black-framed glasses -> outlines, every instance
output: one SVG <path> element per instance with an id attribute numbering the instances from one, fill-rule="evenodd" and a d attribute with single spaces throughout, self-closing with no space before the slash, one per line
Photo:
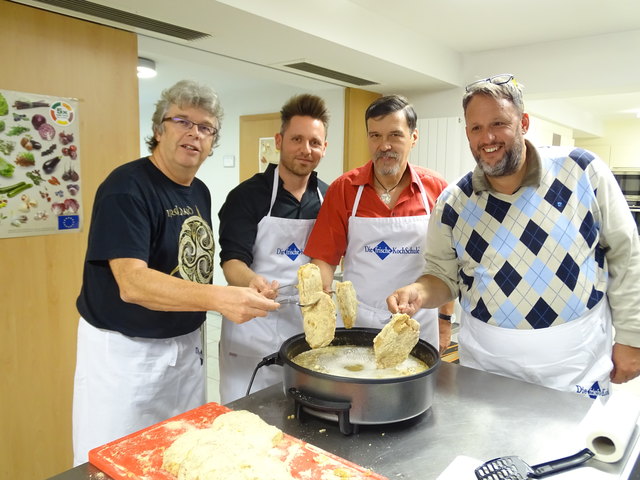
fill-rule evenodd
<path id="1" fill-rule="evenodd" d="M 161 122 L 170 121 L 180 127 L 184 130 L 187 131 L 192 129 L 195 124 L 199 133 L 205 136 L 216 136 L 218 132 L 217 128 L 210 125 L 204 124 L 200 124 L 196 123 L 184 118 L 180 117 L 164 117 Z"/>
<path id="2" fill-rule="evenodd" d="M 487 78 L 475 81 L 469 84 L 465 88 L 467 92 L 468 92 L 472 86 L 482 83 L 488 82 L 497 85 L 501 85 L 506 84 L 512 81 L 516 82 L 513 74 L 499 74 Z"/>

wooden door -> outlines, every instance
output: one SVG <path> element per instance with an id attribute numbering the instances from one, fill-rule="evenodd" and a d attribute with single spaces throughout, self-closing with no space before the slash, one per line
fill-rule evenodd
<path id="1" fill-rule="evenodd" d="M 369 159 L 369 153 L 367 145 L 367 140 L 365 118 L 365 113 L 368 107 L 373 101 L 382 96 L 381 94 L 364 90 L 352 88 L 345 88 L 345 117 L 344 148 L 343 171 L 345 172 L 357 167 L 364 165 Z"/>
<path id="2" fill-rule="evenodd" d="M 279 113 L 268 113 L 266 114 L 248 115 L 240 116 L 240 147 L 239 170 L 239 181 L 241 182 L 249 178 L 260 171 L 259 165 L 260 156 L 259 147 L 261 138 L 265 138 L 274 137 L 276 133 L 280 131 L 281 121 Z"/>

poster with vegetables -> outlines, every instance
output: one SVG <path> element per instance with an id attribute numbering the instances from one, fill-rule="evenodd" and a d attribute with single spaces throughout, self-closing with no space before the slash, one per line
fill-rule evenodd
<path id="1" fill-rule="evenodd" d="M 82 225 L 82 215 L 80 195 L 80 167 L 79 124 L 76 100 L 0 89 L 0 238 L 53 234 L 65 232 L 78 232 Z"/>

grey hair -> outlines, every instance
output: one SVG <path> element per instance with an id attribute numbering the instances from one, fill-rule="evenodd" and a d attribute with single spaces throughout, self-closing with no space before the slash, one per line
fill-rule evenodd
<path id="1" fill-rule="evenodd" d="M 162 91 L 161 97 L 156 104 L 156 109 L 152 116 L 152 135 L 146 139 L 146 143 L 150 151 L 153 152 L 158 144 L 155 136 L 164 132 L 164 126 L 163 119 L 171 105 L 176 105 L 182 108 L 186 107 L 197 108 L 204 110 L 218 121 L 218 133 L 211 148 L 218 146 L 219 132 L 223 115 L 223 110 L 217 95 L 213 89 L 206 85 L 190 80 L 181 80 L 174 85 Z"/>
<path id="2" fill-rule="evenodd" d="M 462 104 L 465 114 L 468 105 L 472 98 L 477 95 L 483 95 L 491 97 L 497 100 L 502 99 L 506 99 L 514 105 L 519 115 L 524 115 L 523 86 L 514 80 L 503 84 L 497 85 L 488 81 L 483 81 L 469 85 L 463 97 Z"/>

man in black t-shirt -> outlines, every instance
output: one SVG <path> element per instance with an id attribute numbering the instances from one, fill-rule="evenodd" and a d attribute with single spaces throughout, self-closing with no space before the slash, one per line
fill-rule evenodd
<path id="1" fill-rule="evenodd" d="M 265 315 L 279 305 L 253 289 L 212 285 L 214 244 L 211 223 L 211 200 L 208 188 L 195 175 L 207 156 L 211 154 L 219 131 L 222 110 L 215 93 L 208 87 L 189 81 L 182 81 L 163 92 L 152 119 L 153 134 L 148 141 L 151 155 L 120 166 L 110 174 L 97 191 L 93 209 L 81 291 L 76 304 L 81 315 L 78 331 L 78 348 L 74 390 L 73 421 L 74 464 L 84 463 L 91 449 L 205 403 L 205 383 L 201 327 L 209 310 L 218 311 L 231 321 L 240 323 Z"/>

